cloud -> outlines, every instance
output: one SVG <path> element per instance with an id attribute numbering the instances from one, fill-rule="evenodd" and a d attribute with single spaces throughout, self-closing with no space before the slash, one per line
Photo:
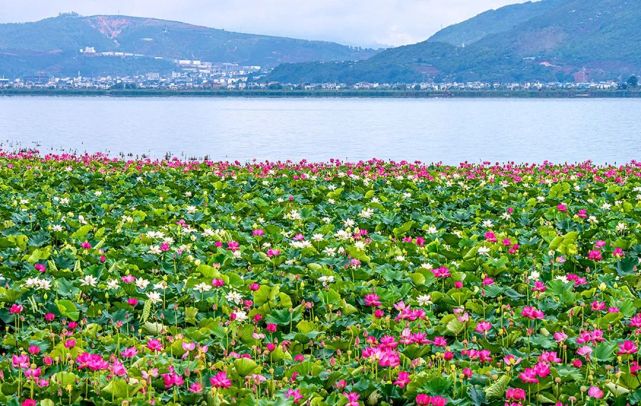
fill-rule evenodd
<path id="1" fill-rule="evenodd" d="M 235 31 L 341 42 L 347 44 L 368 46 L 377 45 L 403 45 L 424 40 L 443 27 L 469 18 L 483 11 L 519 1 L 515 0 L 180 0 L 15 0 L 0 0 L 0 22 L 32 21 L 56 15 L 60 12 L 75 11 L 83 15 L 104 14 L 123 14 L 176 20 Z"/>

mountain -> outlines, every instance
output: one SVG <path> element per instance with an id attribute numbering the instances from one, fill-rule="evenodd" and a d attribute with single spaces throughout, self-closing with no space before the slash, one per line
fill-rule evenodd
<path id="1" fill-rule="evenodd" d="M 354 83 L 363 81 L 372 82 L 467 81 L 573 81 L 622 79 L 641 72 L 641 30 L 637 24 L 641 19 L 641 8 L 636 0 L 544 0 L 508 6 L 484 13 L 462 23 L 446 28 L 424 42 L 386 50 L 364 61 L 348 62 L 327 62 L 280 65 L 268 76 L 267 80 L 291 83 L 324 82 Z"/>
<path id="2" fill-rule="evenodd" d="M 0 24 L 0 75 L 18 76 L 42 73 L 49 74 L 77 74 L 79 70 L 85 75 L 102 74 L 145 73 L 151 71 L 170 71 L 176 67 L 173 61 L 182 59 L 199 60 L 216 63 L 231 63 L 272 67 L 282 63 L 292 63 L 312 61 L 341 61 L 365 59 L 375 54 L 373 50 L 350 47 L 334 43 L 239 33 L 171 21 L 123 16 L 96 16 L 84 17 L 72 13 L 31 23 L 9 24 Z M 129 54 L 128 58 L 109 56 L 99 56 L 106 52 Z M 79 51 L 86 48 L 97 52 L 83 53 Z"/>
<path id="3" fill-rule="evenodd" d="M 427 40 L 430 42 L 441 42 L 450 44 L 456 46 L 464 46 L 469 45 L 489 35 L 508 31 L 519 25 L 560 5 L 565 0 L 549 0 L 547 1 L 529 2 L 505 6 L 499 9 L 486 11 L 473 18 L 458 24 L 455 24 L 443 29 Z"/>

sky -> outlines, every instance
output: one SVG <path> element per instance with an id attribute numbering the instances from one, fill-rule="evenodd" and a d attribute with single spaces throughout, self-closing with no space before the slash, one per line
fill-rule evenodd
<path id="1" fill-rule="evenodd" d="M 71 11 L 84 15 L 107 14 L 118 14 L 175 20 L 232 31 L 293 37 L 298 38 L 333 41 L 356 46 L 397 46 L 423 41 L 440 29 L 457 22 L 462 21 L 486 10 L 524 1 L 520 0 L 0 0 L 0 23 L 33 21 Z"/>

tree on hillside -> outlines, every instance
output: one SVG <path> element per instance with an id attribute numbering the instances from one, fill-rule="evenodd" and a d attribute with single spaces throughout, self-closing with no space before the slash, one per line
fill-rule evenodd
<path id="1" fill-rule="evenodd" d="M 632 75 L 626 82 L 629 87 L 635 88 L 637 87 L 639 83 L 639 79 L 634 75 Z"/>

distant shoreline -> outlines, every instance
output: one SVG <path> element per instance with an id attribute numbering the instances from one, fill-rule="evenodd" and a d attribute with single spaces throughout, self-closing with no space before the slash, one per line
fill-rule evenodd
<path id="1" fill-rule="evenodd" d="M 506 90 L 482 90 L 430 91 L 395 90 L 356 90 L 352 89 L 340 90 L 198 90 L 161 90 L 145 89 L 129 90 L 33 89 L 0 89 L 0 96 L 48 96 L 63 97 L 67 96 L 80 97 L 214 97 L 218 98 L 231 97 L 266 98 L 570 98 L 574 99 L 587 98 L 641 98 L 641 89 L 629 90 L 600 90 L 596 91 L 556 90 L 529 91 L 523 90 L 510 91 Z"/>

